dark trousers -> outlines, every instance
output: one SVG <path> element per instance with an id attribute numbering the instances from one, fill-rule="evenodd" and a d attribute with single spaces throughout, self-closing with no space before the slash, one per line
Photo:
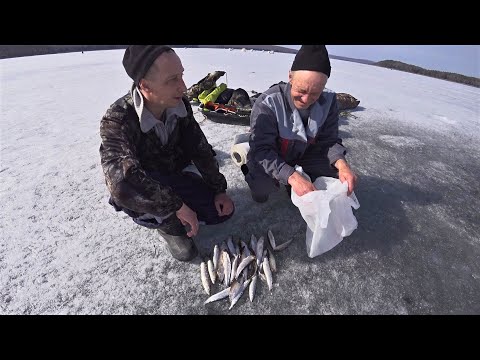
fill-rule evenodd
<path id="1" fill-rule="evenodd" d="M 296 161 L 294 165 L 301 166 L 304 172 L 309 175 L 313 183 L 318 177 L 323 176 L 338 178 L 338 171 L 335 167 L 331 166 L 327 154 L 328 150 L 322 150 L 319 146 L 311 145 L 307 149 L 302 157 Z M 245 179 L 248 184 L 253 195 L 260 198 L 263 197 L 268 196 L 273 192 L 279 189 L 280 185 L 278 181 L 274 179 L 264 172 L 263 168 L 257 165 L 253 166 L 247 164 L 251 166 L 241 168 L 245 175 Z"/>
<path id="2" fill-rule="evenodd" d="M 338 170 L 334 167 L 330 165 L 330 161 L 327 155 L 329 150 L 324 150 L 319 147 L 321 146 L 310 145 L 307 149 L 302 157 L 298 160 L 297 160 L 296 164 L 302 167 L 303 171 L 307 173 L 313 183 L 318 177 L 322 176 L 338 178 Z"/>
<path id="3" fill-rule="evenodd" d="M 171 187 L 176 194 L 181 198 L 186 205 L 196 212 L 198 220 L 208 225 L 212 225 L 221 223 L 227 220 L 233 215 L 234 211 L 229 215 L 225 216 L 219 216 L 214 203 L 215 192 L 205 183 L 201 177 L 196 174 L 189 173 L 178 175 L 163 175 L 159 173 L 148 173 L 152 178 L 164 185 Z M 127 209 L 119 208 L 132 217 L 137 224 L 150 228 L 156 228 L 161 229 L 166 227 L 165 232 L 177 235 L 180 226 L 181 232 L 183 232 L 183 227 L 175 214 L 166 219 L 160 224 L 154 219 L 138 219 L 138 214 L 135 214 Z"/>
<path id="4" fill-rule="evenodd" d="M 173 190 L 183 201 L 190 208 L 197 213 L 198 220 L 204 222 L 208 225 L 212 225 L 224 222 L 230 218 L 233 214 L 233 213 L 227 216 L 219 216 L 214 203 L 215 194 L 211 188 L 205 183 L 201 177 L 193 173 L 178 175 L 162 175 L 154 173 L 149 175 L 163 185 L 170 186 Z"/>

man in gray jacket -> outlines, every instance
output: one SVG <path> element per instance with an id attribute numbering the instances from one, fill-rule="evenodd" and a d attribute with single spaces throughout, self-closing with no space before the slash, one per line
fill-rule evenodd
<path id="1" fill-rule="evenodd" d="M 180 59 L 172 48 L 162 45 L 131 45 L 126 49 L 123 60 L 124 68 L 133 81 L 130 92 L 111 105 L 101 120 L 100 127 L 101 144 L 100 149 L 101 162 L 107 187 L 111 195 L 109 203 L 117 210 L 127 213 L 137 224 L 158 230 L 166 242 L 173 257 L 182 261 L 191 261 L 199 252 L 191 238 L 199 232 L 199 222 L 218 224 L 230 218 L 234 211 L 234 204 L 226 193 L 227 185 L 225 177 L 221 174 L 212 148 L 194 117 L 189 102 L 184 95 L 186 88 L 183 78 L 183 67 Z"/>
<path id="2" fill-rule="evenodd" d="M 334 177 L 348 183 L 348 196 L 354 189 L 357 178 L 345 160 L 346 150 L 338 136 L 338 107 L 335 92 L 325 89 L 332 68 L 325 45 L 303 45 L 297 53 L 289 73 L 289 83 L 277 84 L 258 97 L 253 107 L 250 119 L 250 148 L 247 158 L 247 163 L 241 167 L 252 194 L 252 198 L 258 202 L 266 202 L 271 193 L 279 188 L 282 183 L 289 191 L 293 190 L 299 197 L 315 189 L 313 183 L 318 176 Z M 312 183 L 294 169 L 297 165 L 302 167 L 303 171 L 310 176 Z"/>

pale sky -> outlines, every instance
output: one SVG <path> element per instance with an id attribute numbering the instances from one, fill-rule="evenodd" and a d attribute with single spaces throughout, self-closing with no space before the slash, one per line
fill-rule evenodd
<path id="1" fill-rule="evenodd" d="M 451 72 L 480 78 L 480 45 L 326 45 L 330 54 L 340 56 L 376 61 L 387 60 L 395 60 L 422 67 L 426 69 Z M 297 49 L 301 45 L 281 45 Z"/>
<path id="2" fill-rule="evenodd" d="M 443 280 L 418 303 L 430 305 L 428 296 L 439 300 L 447 295 L 460 305 L 459 291 L 449 294 L 445 285 L 475 281 L 478 272 L 463 278 L 456 272 L 469 266 L 474 272 L 478 262 L 467 262 L 456 254 L 454 261 L 448 257 L 454 247 L 448 240 L 477 242 L 448 202 L 429 204 L 408 201 L 419 191 L 409 194 L 409 173 L 416 174 L 411 161 L 413 155 L 422 153 L 422 161 L 417 178 L 427 179 L 430 185 L 453 181 L 448 191 L 461 191 L 454 178 L 466 172 L 457 163 L 443 163 L 437 156 L 437 147 L 447 146 L 452 155 L 467 153 L 478 159 L 480 133 L 478 88 L 423 76 L 357 63 L 332 59 L 333 72 L 326 87 L 335 91 L 349 93 L 361 101 L 358 109 L 340 123 L 340 133 L 348 150 L 348 160 L 362 180 L 356 193 L 361 205 L 358 211 L 359 228 L 341 242 L 343 248 L 313 261 L 307 257 L 305 242 L 306 226 L 298 210 L 289 200 L 285 191 L 279 191 L 265 204 L 252 203 L 248 187 L 240 170 L 231 159 L 231 149 L 235 136 L 248 131 L 248 126 L 207 121 L 194 105 L 194 115 L 215 151 L 236 208 L 235 215 L 222 225 L 202 226 L 195 241 L 205 255 L 212 250 L 212 245 L 232 236 L 248 240 L 252 234 L 266 237 L 267 229 L 272 229 L 278 243 L 295 240 L 287 249 L 275 255 L 279 272 L 274 277 L 274 290 L 270 294 L 261 283 L 254 303 L 243 299 L 231 310 L 231 314 L 323 314 L 368 313 L 407 314 L 409 310 L 402 298 L 407 294 L 418 294 L 436 278 Z M 172 258 L 157 232 L 135 225 L 127 215 L 115 212 L 108 202 L 108 193 L 100 163 L 100 119 L 110 105 L 129 91 L 131 83 L 122 66 L 123 49 L 43 55 L 0 60 L 0 125 L 0 191 L 2 207 L 0 214 L 0 314 L 190 314 L 229 313 L 227 300 L 208 307 L 203 304 L 207 298 L 200 281 L 199 263 L 180 263 Z M 288 74 L 294 55 L 290 54 L 217 49 L 179 49 L 175 50 L 182 60 L 187 87 L 193 85 L 212 71 L 223 70 L 227 72 L 217 83 L 226 82 L 229 87 L 262 92 L 278 81 L 288 81 Z M 426 259 L 433 246 L 424 243 L 428 230 L 419 238 L 415 227 L 430 226 L 425 214 L 448 225 L 434 249 L 435 261 L 421 261 L 423 278 L 411 273 L 412 253 Z M 411 223 L 386 256 L 367 242 L 384 243 L 386 238 L 374 228 L 386 219 L 394 234 L 400 222 Z M 393 189 L 402 191 L 401 204 L 383 194 Z M 383 216 L 369 223 L 371 210 L 379 216 L 393 214 L 395 225 Z M 439 272 L 439 264 L 445 263 L 454 280 Z M 425 311 L 442 312 L 444 308 L 427 306 Z M 479 181 L 472 176 L 470 184 L 474 190 Z M 464 312 L 476 309 L 466 302 Z M 478 299 L 478 293 L 471 292 L 472 299 Z M 425 223 L 417 225 L 419 216 Z M 374 194 L 383 196 L 377 201 Z M 454 135 L 456 141 L 447 142 Z"/>

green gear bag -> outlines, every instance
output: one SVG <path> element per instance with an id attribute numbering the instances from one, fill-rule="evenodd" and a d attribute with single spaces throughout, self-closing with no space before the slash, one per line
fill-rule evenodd
<path id="1" fill-rule="evenodd" d="M 204 98 L 212 92 L 216 87 L 216 84 L 215 86 L 209 89 L 202 91 L 198 96 L 198 100 L 202 102 L 203 102 Z"/>
<path id="2" fill-rule="evenodd" d="M 217 87 L 204 98 L 203 100 L 199 98 L 199 99 L 204 105 L 209 102 L 215 102 L 218 97 L 221 93 L 227 89 L 227 85 L 224 83 L 222 83 Z"/>

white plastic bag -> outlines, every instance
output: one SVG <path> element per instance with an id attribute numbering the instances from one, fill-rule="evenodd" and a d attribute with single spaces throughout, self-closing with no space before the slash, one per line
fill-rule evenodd
<path id="1" fill-rule="evenodd" d="M 347 196 L 348 186 L 347 182 L 343 183 L 337 179 L 329 177 L 318 177 L 314 183 L 316 190 L 300 197 L 292 190 L 291 195 L 292 203 L 298 207 L 302 216 L 307 223 L 306 238 L 306 244 L 308 256 L 312 258 L 330 250 L 341 242 L 343 238 L 350 235 L 358 226 L 357 220 L 353 214 L 352 207 L 357 210 L 360 205 L 353 191 L 351 197 Z M 297 166 L 297 170 L 308 179 L 308 175 L 304 174 L 301 168 Z"/>

